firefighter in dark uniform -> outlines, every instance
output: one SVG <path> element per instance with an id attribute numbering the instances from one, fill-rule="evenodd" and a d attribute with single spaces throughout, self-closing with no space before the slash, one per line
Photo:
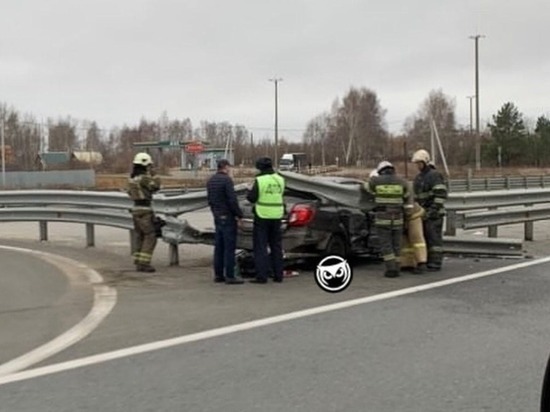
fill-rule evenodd
<path id="1" fill-rule="evenodd" d="M 155 268 L 151 266 L 152 257 L 157 241 L 157 239 L 154 222 L 154 213 L 152 207 L 152 194 L 160 189 L 160 178 L 156 176 L 153 170 L 153 164 L 151 156 L 146 153 L 139 153 L 135 155 L 133 162 L 133 169 L 128 182 L 127 192 L 134 203 L 131 212 L 133 218 L 136 246 L 133 256 L 137 271 L 142 272 L 155 272 Z"/>
<path id="2" fill-rule="evenodd" d="M 374 210 L 375 216 L 374 224 L 380 241 L 381 250 L 386 268 L 384 276 L 392 278 L 399 276 L 399 265 L 401 241 L 403 231 L 404 219 L 404 208 L 409 202 L 410 195 L 407 182 L 396 175 L 394 166 L 389 161 L 382 161 L 376 169 L 377 175 L 372 176 L 366 184 L 366 189 L 374 196 L 375 206 Z"/>
<path id="3" fill-rule="evenodd" d="M 413 155 L 412 162 L 416 163 L 419 171 L 418 175 L 415 177 L 413 186 L 416 201 L 424 208 L 425 212 L 423 220 L 423 229 L 427 247 L 428 256 L 427 269 L 430 271 L 438 271 L 442 269 L 443 253 L 443 240 L 442 236 L 443 228 L 443 219 L 445 215 L 445 210 L 444 206 L 448 193 L 444 178 L 440 172 L 436 170 L 430 160 L 430 153 L 423 149 L 416 151 Z"/>
<path id="4" fill-rule="evenodd" d="M 285 212 L 284 201 L 285 179 L 273 170 L 272 161 L 269 157 L 264 157 L 257 160 L 256 167 L 259 171 L 252 187 L 247 196 L 247 200 L 254 204 L 254 225 L 253 232 L 254 254 L 256 278 L 251 282 L 262 284 L 267 283 L 270 270 L 272 272 L 273 280 L 279 283 L 283 281 L 283 261 L 282 238 L 281 222 Z M 267 252 L 269 246 L 270 257 Z"/>

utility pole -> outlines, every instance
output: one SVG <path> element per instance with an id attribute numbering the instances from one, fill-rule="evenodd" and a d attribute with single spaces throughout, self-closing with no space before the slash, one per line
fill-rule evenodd
<path id="1" fill-rule="evenodd" d="M 6 170 L 5 165 L 6 161 L 5 154 L 5 130 L 4 117 L 4 113 L 2 113 L 1 125 L 0 129 L 1 139 L 1 149 L 2 171 L 2 184 L 5 189 L 6 186 Z"/>
<path id="2" fill-rule="evenodd" d="M 278 166 L 278 83 L 284 79 L 280 78 L 273 78 L 268 80 L 274 82 L 275 88 L 275 122 L 274 126 L 275 136 L 275 159 L 273 159 L 274 163 L 274 167 L 277 168 Z"/>
<path id="3" fill-rule="evenodd" d="M 475 44 L 475 83 L 476 117 L 476 170 L 481 170 L 480 151 L 480 135 L 479 102 L 479 52 L 478 47 L 479 39 L 486 36 L 477 34 L 469 37 L 474 40 Z"/>
<path id="4" fill-rule="evenodd" d="M 470 127 L 469 131 L 471 136 L 473 132 L 473 99 L 476 97 L 474 96 L 466 96 L 467 99 L 469 99 L 470 109 Z"/>

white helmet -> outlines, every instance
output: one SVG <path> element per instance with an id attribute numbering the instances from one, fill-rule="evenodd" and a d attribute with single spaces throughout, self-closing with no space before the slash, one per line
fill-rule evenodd
<path id="1" fill-rule="evenodd" d="M 416 151 L 413 155 L 412 160 L 413 163 L 419 162 L 423 162 L 427 165 L 430 161 L 430 156 L 429 152 L 423 149 L 421 149 Z"/>
<path id="2" fill-rule="evenodd" d="M 393 169 L 394 167 L 392 163 L 388 161 L 383 161 L 379 163 L 376 169 L 376 171 L 378 174 L 383 170 L 387 168 L 391 168 Z"/>
<path id="3" fill-rule="evenodd" d="M 377 176 L 378 176 L 378 172 L 377 169 L 374 169 L 370 172 L 369 177 L 370 178 Z"/>
<path id="4" fill-rule="evenodd" d="M 142 152 L 136 154 L 133 160 L 133 164 L 136 164 L 146 166 L 153 164 L 153 162 L 151 156 L 147 153 Z"/>

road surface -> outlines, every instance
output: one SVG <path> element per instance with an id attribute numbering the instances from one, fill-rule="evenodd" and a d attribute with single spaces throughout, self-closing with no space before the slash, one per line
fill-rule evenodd
<path id="1" fill-rule="evenodd" d="M 373 411 L 439 412 L 444 411 L 535 411 L 538 407 L 542 379 L 550 345 L 550 325 L 547 318 L 550 308 L 550 263 L 524 262 L 514 265 L 515 269 L 486 271 L 462 282 L 427 286 L 424 290 L 410 289 L 360 301 L 350 307 L 291 316 L 262 326 L 251 324 L 241 330 L 230 330 L 206 339 L 173 341 L 161 350 L 162 344 L 133 347 L 109 360 L 109 354 L 99 354 L 94 358 L 79 358 L 68 363 L 48 366 L 59 370 L 37 369 L 25 375 L 14 375 L 0 378 L 0 405 L 8 411 L 84 411 L 88 410 L 131 411 Z"/>

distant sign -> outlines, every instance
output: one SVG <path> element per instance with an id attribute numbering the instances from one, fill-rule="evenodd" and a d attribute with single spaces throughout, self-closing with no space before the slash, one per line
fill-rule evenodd
<path id="1" fill-rule="evenodd" d="M 193 142 L 185 145 L 185 149 L 184 149 L 186 153 L 196 154 L 204 151 L 205 147 L 201 142 Z"/>

